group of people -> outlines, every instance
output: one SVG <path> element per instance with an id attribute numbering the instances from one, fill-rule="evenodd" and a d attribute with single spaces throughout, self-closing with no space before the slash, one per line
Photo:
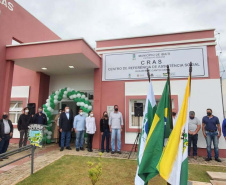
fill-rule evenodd
<path id="1" fill-rule="evenodd" d="M 75 144 L 76 151 L 84 150 L 84 136 L 86 131 L 88 138 L 88 151 L 90 152 L 94 151 L 92 149 L 93 138 L 96 131 L 96 123 L 93 111 L 90 111 L 87 117 L 84 114 L 81 108 L 78 113 L 73 119 L 73 115 L 69 107 L 65 107 L 65 110 L 63 111 L 60 110 L 59 113 L 55 119 L 56 124 L 59 125 L 59 130 L 61 135 L 60 138 L 60 151 L 63 151 L 65 147 L 69 150 L 71 150 L 70 144 L 71 136 L 71 132 L 75 132 L 76 137 Z M 115 139 L 117 136 L 117 152 L 121 155 L 121 134 L 123 126 L 123 118 L 121 113 L 118 109 L 118 105 L 114 105 L 114 111 L 109 114 L 104 110 L 103 116 L 100 120 L 100 131 L 102 136 L 101 147 L 101 151 L 103 152 L 105 151 L 104 144 L 106 140 L 106 152 L 109 152 L 109 138 L 111 132 L 111 144 L 112 154 L 115 153 Z"/>
<path id="2" fill-rule="evenodd" d="M 92 148 L 93 138 L 96 132 L 96 121 L 94 116 L 93 111 L 90 111 L 87 117 L 85 115 L 82 109 L 79 109 L 78 115 L 74 117 L 72 112 L 68 106 L 63 110 L 59 110 L 59 114 L 56 116 L 55 120 L 56 126 L 55 130 L 60 133 L 60 151 L 63 151 L 65 147 L 69 150 L 71 150 L 70 143 L 71 137 L 71 133 L 74 132 L 76 140 L 75 141 L 75 145 L 76 151 L 84 150 L 84 136 L 86 132 L 88 136 L 88 152 L 93 152 Z M 102 139 L 101 144 L 101 152 L 110 152 L 109 143 L 111 134 L 111 152 L 113 155 L 116 151 L 121 155 L 121 133 L 123 129 L 123 120 L 122 113 L 118 109 L 118 105 L 114 105 L 114 111 L 109 114 L 104 110 L 103 115 L 99 122 L 100 126 L 100 130 Z M 207 109 L 207 115 L 203 117 L 202 122 L 202 128 L 203 136 L 205 137 L 207 146 L 207 156 L 206 161 L 212 160 L 211 149 L 212 141 L 214 146 L 215 158 L 216 161 L 221 162 L 219 158 L 219 154 L 218 143 L 221 136 L 221 128 L 220 123 L 218 117 L 214 116 L 211 109 Z M 19 147 L 26 146 L 28 137 L 28 126 L 32 123 L 47 125 L 47 119 L 46 115 L 42 112 L 42 108 L 40 107 L 37 114 L 33 115 L 29 114 L 29 110 L 27 107 L 23 109 L 23 112 L 20 116 L 18 122 L 18 129 L 20 133 Z M 189 111 L 188 134 L 188 154 L 191 158 L 191 146 L 193 146 L 193 155 L 194 159 L 197 159 L 197 149 L 198 133 L 201 128 L 201 124 L 200 120 L 196 117 L 194 111 Z M 12 139 L 13 131 L 13 125 L 9 118 L 8 113 L 4 112 L 1 120 L 0 121 L 0 154 L 5 153 L 7 150 L 9 143 L 11 137 Z M 226 141 L 226 118 L 222 125 L 222 131 Z M 172 113 L 174 122 L 175 122 L 176 118 L 176 113 Z M 117 137 L 117 148 L 115 148 L 115 140 Z M 0 161 L 4 159 L 0 158 Z M 3 158 L 7 159 L 8 157 Z"/>
<path id="3" fill-rule="evenodd" d="M 218 147 L 219 139 L 221 136 L 221 126 L 218 117 L 214 116 L 212 113 L 212 109 L 207 109 L 206 111 L 207 115 L 202 118 L 202 131 L 203 135 L 206 140 L 207 148 L 207 158 L 204 160 L 208 161 L 212 160 L 211 149 L 212 141 L 214 146 L 215 160 L 218 162 L 222 162 L 219 158 L 219 151 Z M 194 159 L 197 159 L 197 149 L 198 133 L 201 128 L 201 124 L 200 120 L 196 117 L 195 116 L 195 112 L 190 110 L 189 114 L 188 131 L 188 156 L 192 157 L 191 156 L 191 145 L 193 145 L 193 155 Z M 222 127 L 223 134 L 226 141 L 226 118 L 223 122 Z"/>

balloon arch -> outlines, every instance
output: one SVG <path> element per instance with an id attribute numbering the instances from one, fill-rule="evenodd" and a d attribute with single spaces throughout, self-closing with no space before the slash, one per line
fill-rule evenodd
<path id="1" fill-rule="evenodd" d="M 51 143 L 52 128 L 51 117 L 54 110 L 56 104 L 64 99 L 69 98 L 67 99 L 74 100 L 77 104 L 78 107 L 79 105 L 82 110 L 83 108 L 84 113 L 88 115 L 88 112 L 93 109 L 91 103 L 83 92 L 72 90 L 74 89 L 69 88 L 65 87 L 67 88 L 60 89 L 51 94 L 46 101 L 46 102 L 43 106 L 44 113 L 46 114 L 47 118 L 47 130 L 45 130 L 44 138 L 43 138 L 47 143 Z"/>

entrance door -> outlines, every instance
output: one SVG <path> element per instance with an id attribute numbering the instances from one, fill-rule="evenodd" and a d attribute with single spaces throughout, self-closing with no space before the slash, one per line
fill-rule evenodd
<path id="1" fill-rule="evenodd" d="M 76 104 L 76 102 L 68 100 L 69 101 L 65 100 L 67 101 L 61 101 L 61 106 L 60 104 L 61 109 L 63 109 L 64 111 L 65 107 L 69 107 L 70 109 L 71 111 L 72 109 L 73 115 L 74 116 L 78 114 L 78 110 L 79 108 Z"/>

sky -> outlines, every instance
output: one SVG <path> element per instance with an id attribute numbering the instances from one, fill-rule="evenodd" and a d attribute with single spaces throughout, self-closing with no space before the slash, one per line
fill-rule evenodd
<path id="1" fill-rule="evenodd" d="M 215 36 L 217 40 L 216 52 L 219 57 L 220 67 L 220 71 L 226 70 L 226 0 L 28 0 L 14 0 L 18 3 L 43 23 L 63 39 L 67 39 L 83 37 L 93 48 L 96 45 L 95 40 L 126 37 L 148 35 L 167 33 L 185 31 L 204 29 L 215 28 Z M 226 79 L 226 73 L 221 72 L 222 77 Z"/>

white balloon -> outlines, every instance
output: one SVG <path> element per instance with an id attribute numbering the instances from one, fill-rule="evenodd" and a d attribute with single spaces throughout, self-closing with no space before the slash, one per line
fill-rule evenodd
<path id="1" fill-rule="evenodd" d="M 58 102 L 58 100 L 54 100 L 54 103 L 57 104 Z"/>
<path id="2" fill-rule="evenodd" d="M 88 99 L 86 96 L 85 98 L 86 102 Z"/>
<path id="3" fill-rule="evenodd" d="M 50 131 L 48 131 L 48 135 L 52 135 L 52 132 Z"/>
<path id="4" fill-rule="evenodd" d="M 51 111 L 52 110 L 51 107 L 47 107 L 47 110 Z"/>
<path id="5" fill-rule="evenodd" d="M 81 96 L 80 92 L 79 94 L 78 92 L 77 97 L 80 98 Z"/>
<path id="6" fill-rule="evenodd" d="M 74 98 L 78 97 L 74 94 L 73 97 Z"/>
<path id="7" fill-rule="evenodd" d="M 53 113 L 54 111 L 55 110 L 51 108 L 50 112 Z"/>
<path id="8" fill-rule="evenodd" d="M 92 106 L 88 106 L 88 109 L 91 110 L 92 110 Z"/>
<path id="9" fill-rule="evenodd" d="M 80 102 L 77 102 L 77 106 L 80 106 Z"/>
<path id="10" fill-rule="evenodd" d="M 82 103 L 81 101 L 80 106 L 84 106 L 85 105 L 83 101 Z"/>
<path id="11" fill-rule="evenodd" d="M 52 127 L 52 123 L 50 123 L 49 126 Z"/>
<path id="12" fill-rule="evenodd" d="M 67 98 L 67 95 L 65 94 L 64 93 L 63 98 Z"/>
<path id="13" fill-rule="evenodd" d="M 49 103 L 50 103 L 50 99 L 47 99 L 46 102 Z"/>
<path id="14" fill-rule="evenodd" d="M 49 121 L 49 118 L 47 116 L 47 121 Z"/>
<path id="15" fill-rule="evenodd" d="M 67 94 L 68 92 L 69 91 L 64 91 L 64 94 Z"/>
<path id="16" fill-rule="evenodd" d="M 51 139 L 51 136 L 49 135 L 48 134 L 47 139 Z"/>
<path id="17" fill-rule="evenodd" d="M 85 97 L 84 93 L 81 97 L 82 98 L 84 99 Z"/>
<path id="18" fill-rule="evenodd" d="M 58 95 L 59 95 L 59 91 L 56 91 L 55 94 Z"/>
<path id="19" fill-rule="evenodd" d="M 44 131 L 44 134 L 47 134 L 48 130 L 46 128 Z"/>
<path id="20" fill-rule="evenodd" d="M 86 108 L 88 108 L 88 105 L 86 104 L 83 106 Z"/>
<path id="21" fill-rule="evenodd" d="M 54 99 L 58 99 L 58 95 L 56 95 L 55 94 Z"/>
<path id="22" fill-rule="evenodd" d="M 68 90 L 69 92 L 73 90 L 71 88 L 67 88 L 67 92 Z"/>

